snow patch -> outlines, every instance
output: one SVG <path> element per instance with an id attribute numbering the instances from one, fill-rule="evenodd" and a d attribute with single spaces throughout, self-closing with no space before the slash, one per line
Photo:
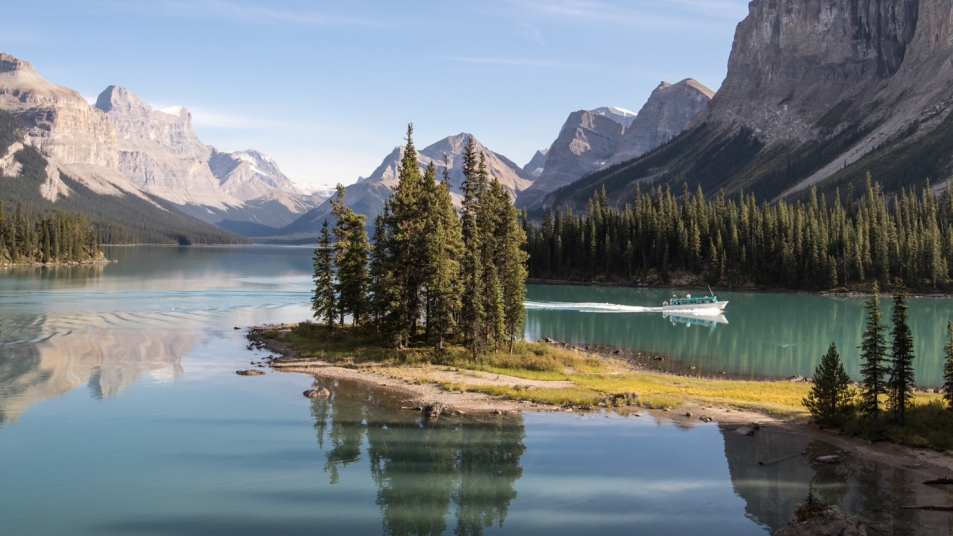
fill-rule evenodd
<path id="1" fill-rule="evenodd" d="M 185 108 L 182 106 L 173 106 L 159 110 L 160 112 L 175 116 L 180 116 Z"/>

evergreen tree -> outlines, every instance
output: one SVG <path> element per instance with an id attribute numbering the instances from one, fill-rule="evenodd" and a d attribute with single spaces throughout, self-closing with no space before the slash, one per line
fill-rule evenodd
<path id="1" fill-rule="evenodd" d="M 884 333 L 886 326 L 881 323 L 881 314 L 879 307 L 878 287 L 876 281 L 873 286 L 873 295 L 870 300 L 866 302 L 867 315 L 860 350 L 862 383 L 861 402 L 861 409 L 864 415 L 871 419 L 875 430 L 879 429 L 880 399 L 885 394 L 886 386 L 884 380 L 888 366 L 886 359 L 886 344 Z"/>
<path id="2" fill-rule="evenodd" d="M 905 424 L 905 418 L 906 408 L 913 397 L 913 388 L 915 384 L 915 373 L 913 365 L 914 354 L 912 333 L 907 323 L 906 311 L 908 307 L 905 302 L 905 292 L 902 286 L 897 289 L 894 299 L 894 305 L 892 318 L 893 324 L 891 348 L 891 361 L 892 369 L 890 379 L 888 383 L 889 391 L 888 401 L 897 423 L 901 425 Z"/>
<path id="3" fill-rule="evenodd" d="M 342 322 L 345 315 L 350 314 L 354 325 L 363 322 L 367 315 L 368 304 L 367 292 L 368 282 L 368 253 L 369 247 L 365 226 L 365 216 L 354 212 L 344 204 L 345 188 L 338 183 L 336 197 L 331 199 L 332 213 L 337 221 L 334 228 L 335 242 L 335 258 L 337 270 L 338 312 Z"/>
<path id="4" fill-rule="evenodd" d="M 389 203 L 385 203 L 384 210 L 375 220 L 373 243 L 371 250 L 369 270 L 370 314 L 375 327 L 378 332 L 384 330 L 384 322 L 388 313 L 396 304 L 399 299 L 396 287 L 393 283 L 393 273 L 389 256 L 388 236 L 386 223 L 390 214 Z"/>
<path id="5" fill-rule="evenodd" d="M 525 319 L 524 301 L 526 291 L 525 282 L 527 275 L 526 264 L 529 256 L 523 249 L 527 238 L 519 220 L 519 213 L 510 201 L 509 195 L 495 179 L 492 186 L 494 202 L 500 215 L 496 236 L 497 244 L 496 264 L 498 264 L 504 305 L 503 310 L 504 323 L 503 336 L 508 340 L 511 353 L 515 341 L 522 338 Z"/>
<path id="6" fill-rule="evenodd" d="M 445 158 L 443 181 L 439 184 L 429 182 L 432 175 L 431 168 L 425 175 L 428 188 L 432 189 L 430 217 L 427 235 L 428 252 L 426 285 L 427 293 L 427 327 L 429 337 L 437 352 L 442 351 L 445 341 L 453 335 L 457 325 L 456 318 L 461 307 L 460 288 L 461 269 L 459 259 L 462 252 L 462 238 L 459 218 L 452 204 L 449 182 L 449 160 Z"/>
<path id="7" fill-rule="evenodd" d="M 484 299 L 485 294 L 483 252 L 483 235 L 480 231 L 480 200 L 486 188 L 482 175 L 478 173 L 478 159 L 473 138 L 468 136 L 464 149 L 462 170 L 464 177 L 462 188 L 463 192 L 461 233 L 464 247 L 464 256 L 462 265 L 463 279 L 462 309 L 461 314 L 466 344 L 470 349 L 474 362 L 486 341 L 481 340 L 486 318 Z"/>
<path id="8" fill-rule="evenodd" d="M 337 299 L 335 286 L 334 251 L 329 232 L 327 220 L 324 220 L 318 239 L 318 246 L 314 253 L 313 265 L 314 269 L 313 280 L 315 284 L 311 302 L 314 318 L 325 322 L 329 329 L 333 329 L 337 314 Z"/>
<path id="9" fill-rule="evenodd" d="M 953 322 L 948 321 L 947 330 L 947 341 L 943 348 L 945 360 L 943 378 L 944 376 L 944 397 L 948 403 L 949 409 L 953 411 Z"/>
<path id="10" fill-rule="evenodd" d="M 829 424 L 834 423 L 838 416 L 850 403 L 852 396 L 849 385 L 850 379 L 844 368 L 834 343 L 832 342 L 828 351 L 823 357 L 815 371 L 811 392 L 802 402 L 810 412 L 815 421 L 822 424 Z"/>
<path id="11" fill-rule="evenodd" d="M 424 194 L 423 178 L 417 160 L 417 153 L 412 141 L 413 125 L 408 125 L 407 142 L 398 175 L 398 183 L 390 200 L 389 233 L 389 258 L 393 273 L 393 283 L 398 299 L 394 306 L 390 309 L 385 323 L 388 334 L 401 348 L 409 345 L 411 339 L 417 332 L 422 310 L 422 291 L 424 284 L 426 255 L 425 222 L 426 207 L 421 203 Z"/>

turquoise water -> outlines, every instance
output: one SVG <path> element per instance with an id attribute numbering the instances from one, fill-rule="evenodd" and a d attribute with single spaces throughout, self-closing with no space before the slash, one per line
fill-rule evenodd
<path id="1" fill-rule="evenodd" d="M 394 409 L 393 395 L 355 384 L 321 382 L 333 392 L 331 400 L 311 401 L 300 395 L 315 382 L 305 375 L 271 373 L 254 379 L 233 374 L 266 354 L 247 350 L 242 327 L 259 323 L 296 321 L 306 317 L 311 265 L 308 248 L 255 247 L 235 248 L 109 248 L 107 255 L 121 262 L 105 266 L 0 271 L 0 526 L 2 534 L 279 534 L 297 532 L 332 534 L 764 534 L 780 526 L 812 480 L 825 497 L 864 517 L 880 533 L 949 534 L 948 515 L 899 511 L 900 498 L 916 493 L 924 501 L 949 502 L 952 497 L 919 485 L 916 474 L 852 460 L 835 468 L 808 463 L 811 456 L 833 452 L 831 445 L 767 429 L 752 439 L 720 427 L 658 413 L 641 417 L 600 413 L 589 415 L 525 413 L 519 416 L 422 420 L 418 414 Z M 564 311 L 547 326 L 539 308 L 529 311 L 530 332 L 567 330 L 573 318 L 591 327 L 621 315 Z M 670 333 L 722 333 L 724 324 L 713 330 L 681 327 Z M 577 294 L 580 302 L 606 303 L 598 288 L 591 295 Z"/>
<path id="2" fill-rule="evenodd" d="M 718 292 L 719 299 L 729 303 L 722 317 L 698 316 L 664 317 L 658 306 L 672 295 L 672 290 L 664 289 L 531 285 L 528 290 L 527 335 L 534 339 L 546 337 L 576 344 L 599 344 L 663 355 L 689 366 L 744 377 L 772 376 L 787 377 L 798 375 L 810 377 L 832 341 L 836 343 L 848 372 L 855 379 L 859 378 L 858 352 L 864 321 L 866 298 L 855 298 L 783 293 Z M 921 387 L 938 387 L 942 385 L 942 349 L 945 342 L 947 320 L 953 320 L 953 299 L 910 298 L 908 315 L 915 342 L 916 378 Z M 888 295 L 880 301 L 885 321 L 889 323 L 892 301 Z"/>

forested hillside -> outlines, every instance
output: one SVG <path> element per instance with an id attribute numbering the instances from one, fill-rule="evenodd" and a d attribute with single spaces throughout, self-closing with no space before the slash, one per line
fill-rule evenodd
<path id="1" fill-rule="evenodd" d="M 2 202 L 0 202 L 0 263 L 28 264 L 37 263 L 55 263 L 86 262 L 102 259 L 103 257 L 98 231 L 91 227 L 85 215 L 58 213 L 32 224 L 19 203 L 13 213 L 5 213 Z"/>
<path id="2" fill-rule="evenodd" d="M 25 146 L 12 156 L 20 168 L 15 177 L 0 175 L 0 200 L 7 208 L 21 204 L 23 212 L 31 221 L 52 217 L 56 212 L 84 213 L 104 244 L 150 243 L 155 244 L 235 244 L 250 243 L 249 239 L 223 230 L 184 214 L 168 203 L 154 198 L 156 205 L 132 195 L 100 195 L 66 175 L 61 175 L 61 180 L 71 191 L 69 195 L 59 197 L 54 204 L 41 194 L 41 185 L 48 180 L 46 158 L 33 146 Z M 6 155 L 9 147 L 23 138 L 22 127 L 17 118 L 0 109 L 0 157 Z"/>
<path id="3" fill-rule="evenodd" d="M 576 215 L 571 210 L 546 212 L 540 225 L 523 220 L 528 235 L 529 277 L 565 280 L 701 284 L 818 290 L 864 286 L 876 281 L 889 285 L 899 279 L 908 286 L 923 290 L 949 287 L 953 254 L 953 189 L 937 195 L 927 185 L 919 195 L 903 191 L 889 198 L 870 180 L 856 203 L 845 202 L 837 191 L 832 199 L 811 189 L 806 201 L 767 203 L 748 193 L 729 200 L 722 192 L 707 202 L 700 186 L 693 196 L 686 184 L 679 201 L 668 188 L 651 188 L 647 194 L 636 189 L 632 203 L 618 209 L 607 201 L 605 191 L 589 200 L 587 213 Z M 854 198 L 850 190 L 843 197 Z"/>

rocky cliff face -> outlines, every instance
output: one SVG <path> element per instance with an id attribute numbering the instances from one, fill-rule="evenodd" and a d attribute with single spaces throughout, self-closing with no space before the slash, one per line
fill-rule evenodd
<path id="1" fill-rule="evenodd" d="M 44 186 L 44 196 L 53 202 L 61 195 L 69 195 L 69 189 L 60 181 L 59 172 L 64 172 L 97 193 L 107 195 L 123 195 L 130 194 L 143 197 L 139 190 L 119 172 L 118 140 L 114 126 L 102 112 L 89 105 L 78 92 L 46 81 L 34 69 L 31 64 L 0 52 L 0 108 L 11 113 L 19 119 L 27 131 L 26 142 L 36 147 L 49 158 L 48 181 Z"/>
<path id="2" fill-rule="evenodd" d="M 722 122 L 749 127 L 765 142 L 781 139 L 811 140 L 820 137 L 820 120 L 840 102 L 858 108 L 868 103 L 904 63 L 908 48 L 916 33 L 921 4 L 940 3 L 936 0 L 799 0 L 789 2 L 771 0 L 751 1 L 749 15 L 737 28 L 729 63 L 727 77 L 709 109 L 694 122 Z"/>
<path id="3" fill-rule="evenodd" d="M 223 210 L 241 205 L 240 201 L 226 194 L 207 165 L 212 152 L 198 138 L 193 130 L 191 115 L 183 108 L 178 109 L 176 114 L 156 111 L 126 89 L 111 85 L 98 96 L 96 107 L 107 115 L 115 127 L 118 137 L 119 169 L 142 190 L 180 205 L 201 205 Z"/>
<path id="4" fill-rule="evenodd" d="M 571 114 L 550 148 L 548 153 L 545 167 L 538 179 L 518 196 L 517 207 L 535 208 L 547 194 L 605 166 L 617 151 L 622 141 L 625 128 L 621 123 L 591 111 L 580 110 Z"/>
<path id="5" fill-rule="evenodd" d="M 715 93 L 694 79 L 687 79 L 673 85 L 663 81 L 653 92 L 645 104 L 626 130 L 619 148 L 609 161 L 611 165 L 636 158 L 666 143 L 684 131 L 692 119 L 705 108 Z"/>

